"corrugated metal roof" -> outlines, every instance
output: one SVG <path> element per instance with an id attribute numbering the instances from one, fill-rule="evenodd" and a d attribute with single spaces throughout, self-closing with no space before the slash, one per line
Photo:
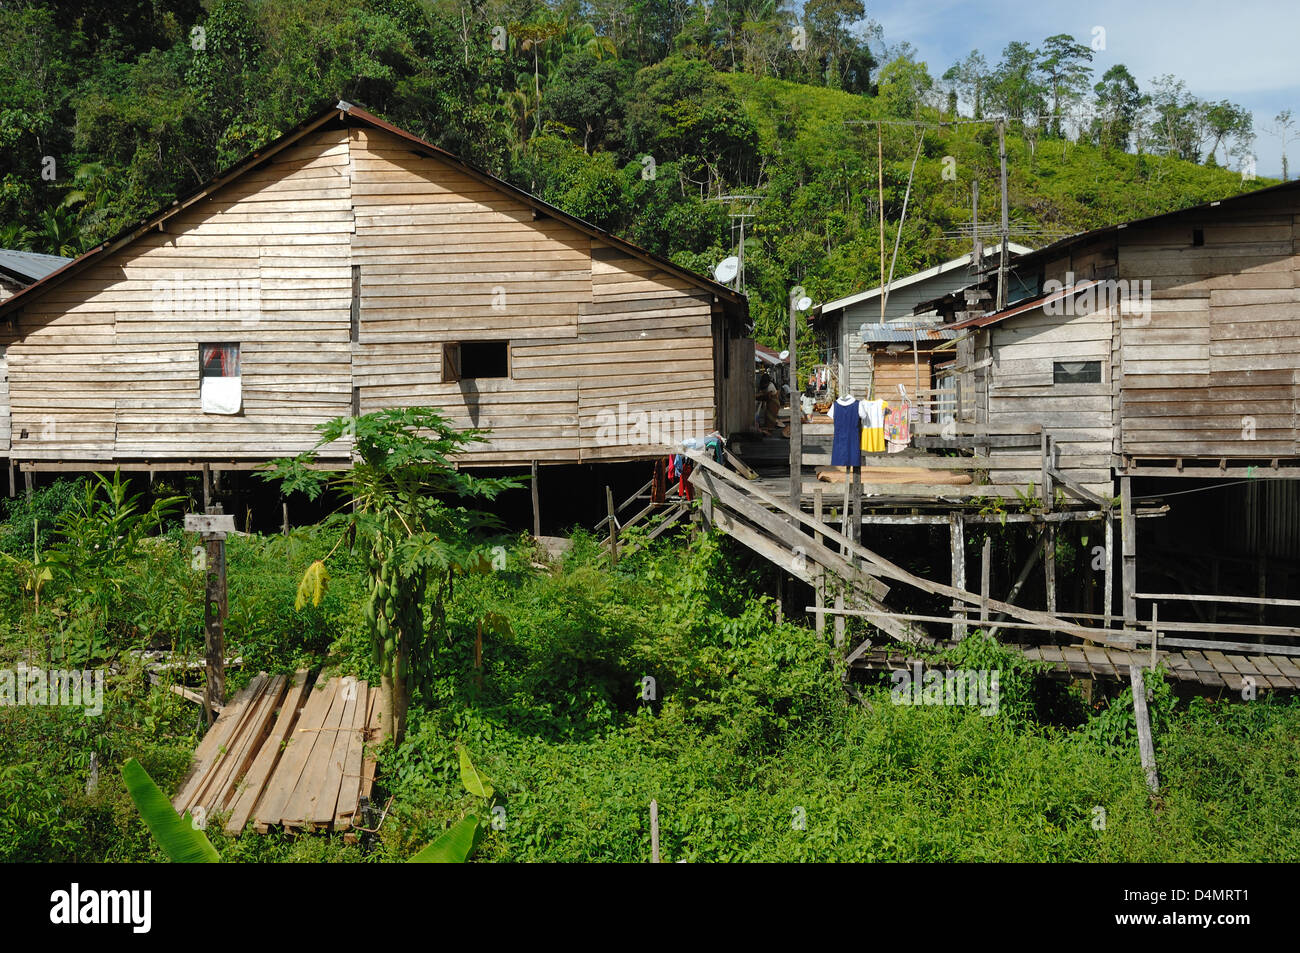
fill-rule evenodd
<path id="1" fill-rule="evenodd" d="M 1070 296 L 1102 283 L 1102 280 L 1086 280 L 1061 289 L 1021 303 L 998 312 L 992 312 L 950 325 L 951 329 L 958 330 L 974 327 L 985 327 L 1022 313 L 1036 309 L 1047 303 Z"/>
<path id="2" fill-rule="evenodd" d="M 893 281 L 889 285 L 891 292 L 959 268 L 969 266 L 971 262 L 970 253 Z M 811 321 L 824 315 L 870 299 L 879 296 L 882 290 L 882 285 L 825 303 L 810 311 L 807 319 Z M 1020 256 L 1031 254 L 1033 249 L 1008 241 L 1008 249 L 1013 255 Z M 1000 251 L 1000 246 L 984 247 L 984 257 L 987 258 Z"/>
<path id="3" fill-rule="evenodd" d="M 862 324 L 859 329 L 860 340 L 864 343 L 904 342 L 909 344 L 913 339 L 913 331 L 909 325 L 884 324 Z M 950 340 L 956 337 L 956 332 L 949 327 L 917 327 L 916 336 L 919 341 L 933 341 Z"/>
<path id="4" fill-rule="evenodd" d="M 43 278 L 69 263 L 72 259 L 54 255 L 7 249 L 0 249 L 0 271 L 32 283 Z"/>

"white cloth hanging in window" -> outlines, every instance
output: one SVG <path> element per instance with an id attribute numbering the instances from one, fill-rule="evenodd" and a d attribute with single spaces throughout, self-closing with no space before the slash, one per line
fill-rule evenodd
<path id="1" fill-rule="evenodd" d="M 241 377 L 214 377 L 202 377 L 201 390 L 201 408 L 203 413 L 235 415 L 240 412 L 242 405 Z"/>

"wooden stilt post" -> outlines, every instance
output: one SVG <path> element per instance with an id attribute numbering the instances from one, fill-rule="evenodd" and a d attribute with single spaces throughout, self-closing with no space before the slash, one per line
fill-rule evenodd
<path id="1" fill-rule="evenodd" d="M 823 571 L 817 575 L 814 587 L 815 605 L 817 609 L 815 616 L 815 631 L 820 636 L 824 634 L 825 628 L 825 616 L 823 610 L 825 606 L 825 581 L 826 573 Z M 814 514 L 818 524 L 823 523 L 823 490 L 818 486 L 813 493 L 813 500 Z M 823 543 L 823 537 L 821 533 L 814 533 L 814 544 L 820 547 Z"/>
<path id="2" fill-rule="evenodd" d="M 852 540 L 852 534 L 850 518 L 851 514 L 852 492 L 852 468 L 846 466 L 846 471 L 844 485 L 843 505 L 842 509 L 843 515 L 841 530 L 842 536 Z M 841 553 L 847 555 L 849 551 L 849 547 L 841 545 Z"/>
<path id="3" fill-rule="evenodd" d="M 981 560 L 981 591 L 980 614 L 981 630 L 987 635 L 989 618 L 988 605 L 990 594 L 991 570 L 991 537 L 986 535 L 982 549 Z"/>
<path id="4" fill-rule="evenodd" d="M 1057 528 L 1054 523 L 1048 522 L 1045 526 L 1046 540 L 1043 558 L 1045 573 L 1046 607 L 1048 613 L 1055 614 L 1057 606 L 1056 557 Z"/>
<path id="5" fill-rule="evenodd" d="M 225 658 L 224 629 L 227 613 L 227 590 L 225 536 L 234 529 L 234 517 L 222 515 L 220 504 L 204 514 L 187 514 L 184 521 L 186 531 L 200 532 L 205 548 L 205 590 L 204 613 L 205 643 L 205 672 L 204 705 L 207 720 L 210 725 L 215 719 L 218 709 L 225 704 Z"/>
<path id="6" fill-rule="evenodd" d="M 287 504 L 287 500 L 282 500 L 282 531 L 285 536 L 289 535 L 290 525 Z"/>
<path id="7" fill-rule="evenodd" d="M 609 541 L 612 563 L 617 566 L 618 558 L 618 538 L 616 516 L 612 493 L 612 489 L 607 484 L 605 491 L 607 506 Z"/>
<path id="8" fill-rule="evenodd" d="M 965 571 L 964 522 L 961 512 L 954 511 L 949 514 L 950 541 L 952 549 L 951 584 L 955 589 L 966 590 Z M 952 637 L 954 641 L 963 640 L 966 634 L 966 627 L 964 621 L 954 621 L 952 625 Z M 954 603 L 952 607 L 955 615 L 965 619 L 966 615 L 966 605 Z"/>
<path id="9" fill-rule="evenodd" d="M 652 799 L 650 803 L 651 854 L 651 863 L 660 863 L 659 832 L 659 824 L 657 800 Z"/>
<path id="10" fill-rule="evenodd" d="M 203 496 L 204 513 L 212 512 L 211 505 L 211 473 L 209 464 L 205 462 L 202 468 Z"/>
<path id="11" fill-rule="evenodd" d="M 540 511 L 538 477 L 539 471 L 537 460 L 531 460 L 531 496 L 533 520 L 533 534 L 535 538 L 540 536 Z"/>
<path id="12" fill-rule="evenodd" d="M 1153 794 L 1158 792 L 1159 787 L 1145 683 L 1141 667 L 1137 665 L 1130 665 L 1130 675 L 1141 762 L 1145 772 L 1148 786 Z"/>
<path id="13" fill-rule="evenodd" d="M 1136 522 L 1132 501 L 1131 480 L 1130 476 L 1122 476 L 1121 480 L 1122 566 L 1121 580 L 1123 605 L 1123 617 L 1126 629 L 1137 624 L 1136 602 L 1134 596 L 1136 592 Z"/>
<path id="14" fill-rule="evenodd" d="M 789 340 L 788 349 L 790 399 L 790 438 L 789 453 L 790 475 L 790 505 L 796 510 L 800 509 L 802 500 L 802 425 L 800 391 L 798 384 L 797 337 L 799 313 L 795 294 L 792 290 L 788 295 Z M 792 525 L 797 525 L 797 521 L 791 519 Z"/>
<path id="15" fill-rule="evenodd" d="M 33 483 L 33 475 L 31 470 L 24 471 L 25 494 L 28 501 L 32 498 L 34 490 Z"/>
<path id="16" fill-rule="evenodd" d="M 9 494 L 10 499 L 16 497 L 16 475 L 14 461 L 11 459 L 8 460 Z"/>
<path id="17" fill-rule="evenodd" d="M 1114 577 L 1113 566 L 1114 544 L 1114 520 L 1113 515 L 1108 509 L 1104 522 L 1104 564 L 1103 605 L 1104 627 L 1109 629 L 1111 624 L 1111 617 L 1113 609 L 1113 595 Z"/>

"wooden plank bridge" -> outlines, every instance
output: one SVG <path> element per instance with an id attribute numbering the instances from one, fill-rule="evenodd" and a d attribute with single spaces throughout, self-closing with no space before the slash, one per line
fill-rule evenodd
<path id="1" fill-rule="evenodd" d="M 1300 645 L 1242 641 L 1229 642 L 1176 637 L 1184 632 L 1221 632 L 1256 639 L 1300 638 L 1300 630 L 1279 626 L 1209 626 L 1168 621 L 1147 631 L 1144 627 L 1087 624 L 1101 618 L 1029 609 L 991 598 L 986 590 L 979 593 L 919 577 L 863 546 L 847 519 L 839 529 L 784 499 L 761 481 L 748 480 L 703 455 L 687 452 L 695 467 L 689 479 L 699 494 L 703 519 L 782 570 L 814 588 L 818 604 L 808 607 L 822 632 L 826 615 L 835 619 L 839 636 L 845 616 L 861 616 L 896 640 L 912 645 L 940 643 L 921 624 L 938 621 L 964 633 L 967 627 L 1031 630 L 1044 639 L 1066 636 L 1078 644 L 1029 646 L 1006 642 L 1008 647 L 1050 664 L 1059 677 L 1128 679 L 1128 667 L 1162 660 L 1176 680 L 1240 692 L 1250 678 L 1259 690 L 1300 690 Z M 952 601 L 956 615 L 949 617 L 921 616 L 889 610 L 885 603 L 892 587 L 900 585 Z M 845 654 L 849 665 L 869 669 L 883 665 L 893 656 L 865 641 Z"/>

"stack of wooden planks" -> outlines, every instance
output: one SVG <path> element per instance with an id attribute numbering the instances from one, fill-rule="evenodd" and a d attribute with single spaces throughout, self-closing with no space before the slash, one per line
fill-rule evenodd
<path id="1" fill-rule="evenodd" d="M 223 814 L 226 831 L 236 834 L 252 823 L 261 834 L 272 828 L 342 830 L 351 827 L 362 798 L 370 796 L 376 765 L 364 746 L 375 737 L 378 726 L 378 692 L 369 690 L 367 683 L 347 676 L 312 685 L 306 670 L 292 676 L 258 674 L 226 707 L 195 750 L 192 768 L 172 802 L 179 814 L 188 811 L 203 823 Z"/>

